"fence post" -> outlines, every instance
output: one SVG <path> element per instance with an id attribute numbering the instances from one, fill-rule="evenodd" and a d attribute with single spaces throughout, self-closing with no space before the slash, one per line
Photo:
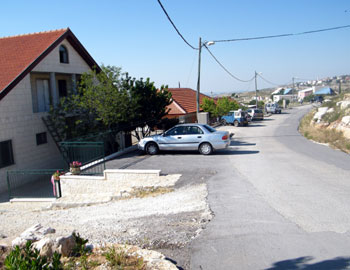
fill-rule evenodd
<path id="1" fill-rule="evenodd" d="M 60 180 L 56 180 L 56 179 L 54 180 L 56 193 L 56 198 L 58 198 L 62 197 L 61 190 Z"/>

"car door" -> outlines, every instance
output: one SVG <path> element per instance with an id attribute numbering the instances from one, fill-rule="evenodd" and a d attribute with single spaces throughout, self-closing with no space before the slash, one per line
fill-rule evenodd
<path id="1" fill-rule="evenodd" d="M 197 126 L 185 126 L 184 129 L 184 133 L 182 137 L 183 146 L 182 144 L 183 150 L 198 150 L 199 145 L 203 138 L 204 132 Z"/>
<path id="2" fill-rule="evenodd" d="M 158 143 L 160 150 L 182 150 L 183 139 L 184 127 L 182 126 L 178 126 L 180 127 L 175 127 L 171 129 L 164 133 L 164 135 L 159 139 Z"/>

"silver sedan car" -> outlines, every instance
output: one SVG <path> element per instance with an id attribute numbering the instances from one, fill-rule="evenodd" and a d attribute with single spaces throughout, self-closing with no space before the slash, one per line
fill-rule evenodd
<path id="1" fill-rule="evenodd" d="M 161 150 L 198 150 L 202 155 L 210 155 L 214 150 L 227 148 L 230 143 L 230 134 L 226 131 L 219 131 L 207 125 L 199 124 L 179 124 L 168 130 L 162 134 L 143 138 L 138 144 L 138 148 L 144 151 L 150 155 L 155 155 Z"/>

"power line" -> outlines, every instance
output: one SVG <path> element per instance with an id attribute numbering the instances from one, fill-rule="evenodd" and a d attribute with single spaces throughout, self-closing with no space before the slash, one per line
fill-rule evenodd
<path id="1" fill-rule="evenodd" d="M 163 11 L 174 28 L 178 34 L 186 44 L 190 47 L 195 50 L 197 50 L 199 49 L 195 47 L 190 44 L 182 35 L 173 22 L 165 9 L 160 1 L 161 0 L 157 0 Z"/>
<path id="2" fill-rule="evenodd" d="M 214 42 L 229 42 L 246 41 L 263 39 L 278 38 L 292 36 L 303 35 L 316 33 L 321 32 L 337 30 L 346 28 L 350 28 L 350 25 L 343 25 L 345 26 L 340 26 L 329 28 L 314 30 L 310 31 L 306 31 L 297 33 L 292 33 L 275 35 L 263 36 L 254 37 L 240 38 L 232 39 L 218 40 L 214 40 Z"/>
<path id="3" fill-rule="evenodd" d="M 209 53 L 218 64 L 233 78 L 239 81 L 244 82 L 249 82 L 253 80 L 254 80 L 255 77 L 252 78 L 248 80 L 243 80 L 235 76 L 224 67 L 220 62 L 213 54 L 205 44 L 202 45 L 207 49 L 207 50 Z"/>
<path id="4" fill-rule="evenodd" d="M 261 76 L 261 74 L 257 74 L 261 79 L 268 83 L 276 86 L 280 86 L 282 84 L 277 84 L 270 81 Z"/>

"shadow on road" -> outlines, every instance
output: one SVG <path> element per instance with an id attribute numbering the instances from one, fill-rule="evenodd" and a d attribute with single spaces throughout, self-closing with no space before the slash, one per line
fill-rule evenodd
<path id="1" fill-rule="evenodd" d="M 259 124 L 252 123 L 254 124 L 250 124 L 245 128 L 259 127 L 263 127 L 267 125 Z"/>
<path id="2" fill-rule="evenodd" d="M 242 155 L 253 154 L 257 154 L 261 151 L 253 150 L 238 150 L 230 149 L 228 150 L 219 150 L 215 152 L 214 151 L 214 156 L 215 154 L 218 155 Z"/>
<path id="3" fill-rule="evenodd" d="M 248 143 L 244 141 L 239 141 L 233 140 L 235 141 L 231 141 L 230 146 L 254 146 L 257 144 L 255 143 Z"/>
<path id="4" fill-rule="evenodd" d="M 276 119 L 268 118 L 264 118 L 264 120 L 262 120 L 263 122 L 268 121 L 274 121 Z"/>
<path id="5" fill-rule="evenodd" d="M 313 257 L 309 256 L 304 256 L 306 257 L 301 257 L 293 259 L 281 261 L 274 263 L 272 267 L 264 270 L 338 270 L 349 269 L 350 263 L 350 257 L 338 257 L 336 258 L 310 264 L 307 262 L 309 262 L 314 259 Z"/>

